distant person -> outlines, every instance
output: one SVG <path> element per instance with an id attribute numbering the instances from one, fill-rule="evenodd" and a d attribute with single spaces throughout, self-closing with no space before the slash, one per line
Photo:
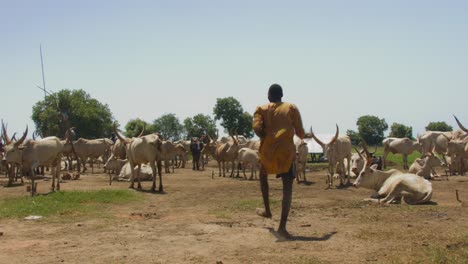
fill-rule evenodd
<path id="1" fill-rule="evenodd" d="M 197 138 L 192 138 L 192 141 L 190 147 L 193 159 L 193 170 L 200 170 L 200 159 L 201 151 L 203 148 L 203 143 Z"/>
<path id="2" fill-rule="evenodd" d="M 281 218 L 278 230 L 278 234 L 287 239 L 292 238 L 286 229 L 286 225 L 291 205 L 292 195 L 292 187 L 295 176 L 294 160 L 296 154 L 296 150 L 293 139 L 295 133 L 301 140 L 306 136 L 304 131 L 300 114 L 298 108 L 293 104 L 282 102 L 283 92 L 282 87 L 277 84 L 272 84 L 268 91 L 268 99 L 270 103 L 257 107 L 254 116 L 253 128 L 256 134 L 261 140 L 259 152 L 261 166 L 260 177 L 261 190 L 265 209 L 257 208 L 257 214 L 263 217 L 270 218 L 272 217 L 269 200 L 269 195 L 268 174 L 276 174 L 278 178 L 282 178 L 283 186 L 283 194 Z"/>

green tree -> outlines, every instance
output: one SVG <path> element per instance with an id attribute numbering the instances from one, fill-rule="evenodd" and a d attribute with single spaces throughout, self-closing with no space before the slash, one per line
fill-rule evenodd
<path id="1" fill-rule="evenodd" d="M 170 114 L 165 114 L 153 121 L 153 128 L 155 132 L 159 132 L 164 139 L 178 140 L 182 138 L 181 137 L 183 132 L 183 127 L 178 118 L 172 113 L 168 113 Z"/>
<path id="2" fill-rule="evenodd" d="M 215 106 L 213 110 L 215 118 L 215 120 L 222 120 L 221 124 L 227 132 L 232 132 L 237 131 L 237 134 L 242 135 L 248 138 L 253 137 L 253 133 L 252 128 L 253 118 L 249 113 L 244 111 L 239 101 L 233 97 L 229 97 L 225 98 L 218 98 Z"/>
<path id="3" fill-rule="evenodd" d="M 133 119 L 129 120 L 125 126 L 125 130 L 124 135 L 127 137 L 136 137 L 140 134 L 144 127 L 145 130 L 143 134 L 146 135 L 152 133 L 152 126 L 143 120 L 139 118 L 135 118 L 137 119 Z"/>
<path id="4" fill-rule="evenodd" d="M 431 122 L 425 127 L 426 131 L 453 131 L 453 127 L 444 122 Z"/>
<path id="5" fill-rule="evenodd" d="M 367 115 L 365 116 L 360 116 L 356 124 L 357 124 L 359 133 L 364 140 L 365 140 L 367 144 L 372 145 L 380 144 L 384 138 L 384 131 L 388 129 L 388 125 L 384 119 L 380 119 L 375 116 Z"/>
<path id="6" fill-rule="evenodd" d="M 402 124 L 396 123 L 394 123 L 391 125 L 389 137 L 403 138 L 407 137 L 408 138 L 413 139 L 412 133 L 412 127 L 406 126 Z"/>
<path id="7" fill-rule="evenodd" d="M 199 137 L 203 134 L 207 133 L 208 134 L 212 137 L 216 134 L 216 125 L 215 121 L 208 115 L 198 114 L 191 118 L 189 117 L 183 121 L 186 133 L 186 138 L 189 139 L 192 137 Z"/>
<path id="8" fill-rule="evenodd" d="M 357 146 L 360 142 L 360 137 L 359 133 L 355 132 L 357 131 L 351 130 L 347 130 L 346 135 L 350 137 L 352 145 Z"/>
<path id="9" fill-rule="evenodd" d="M 38 102 L 32 107 L 32 119 L 35 123 L 36 129 L 42 137 L 55 136 L 62 138 L 66 130 L 70 127 L 75 127 L 76 137 L 89 138 L 98 138 L 109 137 L 112 131 L 113 121 L 112 114 L 107 104 L 101 104 L 98 100 L 91 98 L 91 96 L 83 90 L 64 90 L 48 95 L 45 99 Z"/>

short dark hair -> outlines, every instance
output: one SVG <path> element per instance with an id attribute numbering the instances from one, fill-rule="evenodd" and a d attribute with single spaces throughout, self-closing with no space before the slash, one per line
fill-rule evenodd
<path id="1" fill-rule="evenodd" d="M 269 89 L 268 93 L 270 94 L 272 98 L 277 99 L 281 99 L 283 96 L 283 92 L 282 87 L 278 84 L 272 84 Z"/>

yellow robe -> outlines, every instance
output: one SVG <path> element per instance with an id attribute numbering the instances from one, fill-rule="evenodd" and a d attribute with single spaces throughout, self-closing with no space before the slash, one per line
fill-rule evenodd
<path id="1" fill-rule="evenodd" d="M 268 174 L 273 174 L 288 173 L 296 154 L 296 149 L 293 140 L 294 133 L 302 139 L 305 135 L 300 114 L 296 106 L 292 104 L 284 102 L 278 103 L 271 103 L 257 107 L 254 116 L 253 128 L 257 135 L 260 134 L 262 135 L 259 153 L 261 164 Z"/>

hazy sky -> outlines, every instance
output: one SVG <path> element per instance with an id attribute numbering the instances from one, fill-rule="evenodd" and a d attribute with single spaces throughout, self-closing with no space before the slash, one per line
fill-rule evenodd
<path id="1" fill-rule="evenodd" d="M 343 135 L 347 129 L 356 129 L 357 117 L 369 114 L 384 118 L 390 126 L 394 122 L 412 126 L 415 135 L 424 131 L 424 127 L 431 121 L 444 121 L 456 128 L 452 112 L 468 127 L 468 1 L 374 1 L 253 1 L 179 1 L 175 0 L 155 1 L 8 1 L 0 0 L 0 86 L 1 92 L 0 115 L 9 125 L 9 131 L 24 131 L 25 125 L 34 126 L 31 118 L 32 106 L 44 96 L 35 85 L 42 85 L 39 45 L 42 44 L 47 88 L 53 91 L 64 89 L 84 89 L 93 97 L 109 105 L 114 116 L 122 125 L 132 118 L 139 117 L 149 122 L 165 113 L 175 113 L 181 120 L 199 113 L 211 115 L 217 98 L 232 96 L 238 99 L 246 111 L 253 113 L 256 106 L 267 102 L 267 89 L 271 83 L 283 85 L 285 100 L 296 104 L 300 109 L 305 127 L 313 126 L 316 133 L 333 133 L 337 122 Z"/>

